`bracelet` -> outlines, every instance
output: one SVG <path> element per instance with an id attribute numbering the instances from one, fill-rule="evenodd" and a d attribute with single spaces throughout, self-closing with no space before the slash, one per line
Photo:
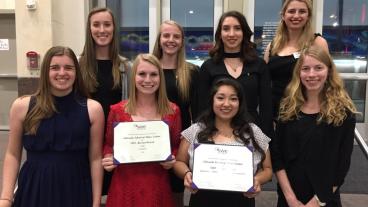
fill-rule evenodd
<path id="1" fill-rule="evenodd" d="M 14 202 L 10 199 L 6 198 L 0 198 L 0 200 L 4 200 L 9 202 L 12 203 Z"/>
<path id="2" fill-rule="evenodd" d="M 191 170 L 187 170 L 184 174 L 183 178 L 185 178 L 186 174 L 190 172 L 191 174 Z"/>

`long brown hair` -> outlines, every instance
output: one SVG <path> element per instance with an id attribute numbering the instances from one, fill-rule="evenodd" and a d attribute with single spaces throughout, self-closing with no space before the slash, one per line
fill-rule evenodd
<path id="1" fill-rule="evenodd" d="M 143 61 L 147 62 L 153 65 L 158 69 L 160 81 L 159 87 L 156 93 L 157 106 L 158 108 L 157 109 L 158 113 L 162 116 L 173 113 L 173 111 L 170 106 L 170 103 L 167 96 L 166 92 L 166 88 L 164 78 L 164 74 L 163 70 L 159 61 L 154 55 L 150 54 L 139 54 L 136 58 L 134 62 L 133 61 L 132 71 L 129 83 L 129 98 L 125 106 L 126 110 L 129 114 L 135 114 L 137 105 L 136 87 L 136 83 L 135 78 L 137 74 L 137 69 L 139 64 Z"/>
<path id="2" fill-rule="evenodd" d="M 213 58 L 215 62 L 217 62 L 221 61 L 224 57 L 224 44 L 221 37 L 222 26 L 224 21 L 226 17 L 232 17 L 238 20 L 239 24 L 240 24 L 243 35 L 243 38 L 241 44 L 241 55 L 240 59 L 243 61 L 247 62 L 251 62 L 257 59 L 256 47 L 255 43 L 251 42 L 251 37 L 253 34 L 248 24 L 244 15 L 237 11 L 229 11 L 224 13 L 223 13 L 219 20 L 215 35 L 215 44 L 213 48 L 209 51 L 209 55 Z"/>
<path id="3" fill-rule="evenodd" d="M 85 87 L 78 61 L 74 52 L 70 48 L 61 46 L 56 46 L 49 49 L 46 53 L 41 65 L 40 83 L 37 90 L 33 95 L 35 98 L 35 104 L 33 108 L 28 112 L 25 118 L 24 125 L 25 132 L 29 134 L 36 134 L 36 132 L 42 119 L 48 118 L 58 111 L 57 110 L 54 103 L 54 99 L 51 92 L 50 88 L 50 83 L 49 76 L 50 66 L 52 58 L 56 56 L 67 56 L 72 59 L 74 64 L 76 75 L 75 81 L 73 85 L 73 90 L 76 96 L 87 97 L 87 91 Z"/>
<path id="4" fill-rule="evenodd" d="M 167 25 L 176 26 L 179 30 L 181 34 L 182 40 L 182 46 L 179 50 L 177 56 L 177 66 L 176 71 L 177 83 L 180 97 L 185 101 L 189 99 L 190 88 L 191 80 L 191 73 L 195 66 L 187 62 L 186 63 L 185 50 L 184 31 L 181 25 L 176 22 L 172 20 L 169 20 L 165 21 L 161 24 L 160 31 L 157 36 L 153 51 L 153 55 L 155 55 L 158 59 L 162 59 L 163 53 L 162 48 L 160 43 L 161 41 L 161 34 L 162 36 L 161 29 L 162 25 L 167 24 Z"/>
<path id="5" fill-rule="evenodd" d="M 320 107 L 320 113 L 318 122 L 324 121 L 328 123 L 337 126 L 341 125 L 344 120 L 347 116 L 348 112 L 357 113 L 357 110 L 347 92 L 345 91 L 343 82 L 338 73 L 332 58 L 322 47 L 312 46 L 304 50 L 303 50 L 298 61 L 294 69 L 292 79 L 285 91 L 286 97 L 283 98 L 280 104 L 279 120 L 284 121 L 291 120 L 297 118 L 301 108 L 308 98 L 305 93 L 305 88 L 300 80 L 300 72 L 306 56 L 312 57 L 326 65 L 328 69 L 328 76 L 322 90 L 319 95 L 321 100 Z"/>
<path id="6" fill-rule="evenodd" d="M 96 45 L 91 33 L 91 18 L 94 14 L 102 12 L 108 12 L 112 18 L 112 22 L 114 29 L 113 37 L 109 47 L 109 57 L 112 62 L 112 66 L 113 86 L 114 89 L 120 87 L 121 83 L 121 80 L 119 67 L 121 63 L 121 59 L 119 56 L 119 46 L 118 29 L 115 20 L 114 16 L 111 10 L 107 8 L 94 8 L 89 12 L 86 28 L 86 32 L 85 43 L 84 48 L 79 60 L 80 65 L 83 73 L 83 77 L 87 88 L 89 93 L 95 92 L 99 84 L 96 76 L 98 68 L 97 66 L 96 53 L 95 49 Z"/>

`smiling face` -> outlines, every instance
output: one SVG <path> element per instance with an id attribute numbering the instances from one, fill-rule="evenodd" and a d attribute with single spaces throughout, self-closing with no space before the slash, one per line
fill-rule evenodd
<path id="1" fill-rule="evenodd" d="M 231 86 L 227 85 L 223 85 L 218 88 L 218 89 L 213 98 L 213 110 L 216 116 L 216 120 L 229 121 L 236 115 L 239 109 L 239 99 L 237 95 L 236 90 Z"/>
<path id="2" fill-rule="evenodd" d="M 177 55 L 179 51 L 183 45 L 183 38 L 182 33 L 178 27 L 174 25 L 163 23 L 160 29 L 160 47 L 161 45 L 163 55 Z"/>
<path id="3" fill-rule="evenodd" d="M 61 55 L 63 56 L 56 56 L 52 57 L 50 64 L 49 70 L 49 74 L 50 88 L 52 94 L 56 96 L 64 96 L 70 93 L 73 89 L 73 85 L 76 78 L 76 71 L 75 66 L 72 59 L 65 55 Z"/>
<path id="4" fill-rule="evenodd" d="M 112 17 L 109 12 L 105 11 L 101 12 L 100 12 L 93 14 L 90 18 L 90 22 L 91 33 L 92 37 L 95 42 L 96 46 L 105 47 L 105 46 L 109 46 L 112 41 L 114 32 L 114 27 Z"/>
<path id="5" fill-rule="evenodd" d="M 140 94 L 147 94 L 147 95 L 156 93 L 159 87 L 160 83 L 159 69 L 154 65 L 146 61 L 142 60 L 141 60 L 137 67 L 137 69 L 135 79 L 135 83 L 137 95 Z"/>
<path id="6" fill-rule="evenodd" d="M 307 55 L 304 59 L 303 63 L 300 70 L 300 79 L 302 83 L 306 90 L 307 94 L 311 92 L 317 92 L 317 93 L 321 92 L 327 79 L 328 75 L 328 68 L 325 64 L 313 57 Z"/>
<path id="7" fill-rule="evenodd" d="M 303 2 L 295 0 L 289 3 L 283 15 L 282 14 L 282 19 L 285 23 L 288 29 L 291 30 L 299 30 L 303 28 L 306 24 L 309 18 L 309 14 L 307 4 Z"/>
<path id="8" fill-rule="evenodd" d="M 239 22 L 235 17 L 229 16 L 224 19 L 224 20 L 221 27 L 221 38 L 223 42 L 224 46 L 224 51 L 230 53 L 239 52 L 241 48 L 241 44 L 243 39 L 243 32 L 241 26 Z"/>

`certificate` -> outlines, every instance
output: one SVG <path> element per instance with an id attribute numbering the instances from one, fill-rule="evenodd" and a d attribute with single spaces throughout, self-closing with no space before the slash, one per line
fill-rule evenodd
<path id="1" fill-rule="evenodd" d="M 228 191 L 249 192 L 254 191 L 253 186 L 253 152 L 252 147 L 209 144 L 195 144 L 194 149 L 192 188 L 197 189 L 220 190 Z"/>
<path id="2" fill-rule="evenodd" d="M 114 144 L 113 149 L 114 153 L 114 164 L 130 163 L 151 162 L 171 160 L 171 151 L 170 140 L 169 127 L 165 122 L 161 121 L 146 121 L 142 122 L 120 122 L 115 124 L 114 131 Z"/>

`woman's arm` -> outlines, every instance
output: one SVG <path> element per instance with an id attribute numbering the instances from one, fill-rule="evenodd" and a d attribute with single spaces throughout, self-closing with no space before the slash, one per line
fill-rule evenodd
<path id="1" fill-rule="evenodd" d="M 22 142 L 23 124 L 27 113 L 30 100 L 30 97 L 22 97 L 15 100 L 12 105 L 10 111 L 10 118 L 9 122 L 10 128 L 8 141 L 8 145 L 6 150 L 3 167 L 2 190 L 0 203 L 0 207 L 11 206 L 14 194 L 14 190 L 19 169 L 21 161 L 22 151 Z"/>
<path id="2" fill-rule="evenodd" d="M 92 181 L 93 203 L 93 207 L 99 207 L 101 202 L 101 191 L 102 187 L 103 169 L 101 164 L 102 156 L 102 144 L 103 140 L 104 120 L 104 115 L 103 110 L 100 104 L 94 100 L 88 99 L 87 103 L 88 109 L 91 125 L 90 130 L 89 153 L 90 168 Z"/>
<path id="3" fill-rule="evenodd" d="M 325 51 L 329 53 L 329 50 L 327 41 L 321 36 L 317 36 L 314 41 L 313 45 L 323 48 Z"/>
<path id="4" fill-rule="evenodd" d="M 190 146 L 190 142 L 188 141 L 183 137 L 182 136 L 180 146 L 177 155 L 176 162 L 174 165 L 174 170 L 177 176 L 180 178 L 184 180 L 184 185 L 189 191 L 193 193 L 197 191 L 197 190 L 192 189 L 191 185 L 192 183 L 192 174 L 191 170 L 188 165 L 189 165 L 189 157 L 188 150 Z"/>
<path id="5" fill-rule="evenodd" d="M 117 165 L 114 165 L 113 160 L 113 127 L 114 129 L 113 124 L 116 120 L 115 119 L 115 113 L 119 113 L 114 111 L 116 110 L 111 106 L 110 105 L 110 110 L 107 121 L 106 125 L 106 129 L 104 142 L 103 149 L 103 154 L 102 165 L 105 170 L 110 172 L 114 169 L 115 169 Z"/>
<path id="6" fill-rule="evenodd" d="M 270 154 L 269 150 L 267 150 L 265 158 L 262 163 L 262 169 L 259 170 L 254 177 L 254 183 L 253 187 L 255 191 L 253 192 L 248 193 L 244 193 L 245 196 L 249 198 L 255 197 L 257 195 L 261 192 L 261 185 L 271 180 L 272 176 L 272 168 Z"/>
<path id="7" fill-rule="evenodd" d="M 298 207 L 303 205 L 297 198 L 291 186 L 285 170 L 280 170 L 275 173 L 279 184 L 287 202 L 290 207 Z"/>

